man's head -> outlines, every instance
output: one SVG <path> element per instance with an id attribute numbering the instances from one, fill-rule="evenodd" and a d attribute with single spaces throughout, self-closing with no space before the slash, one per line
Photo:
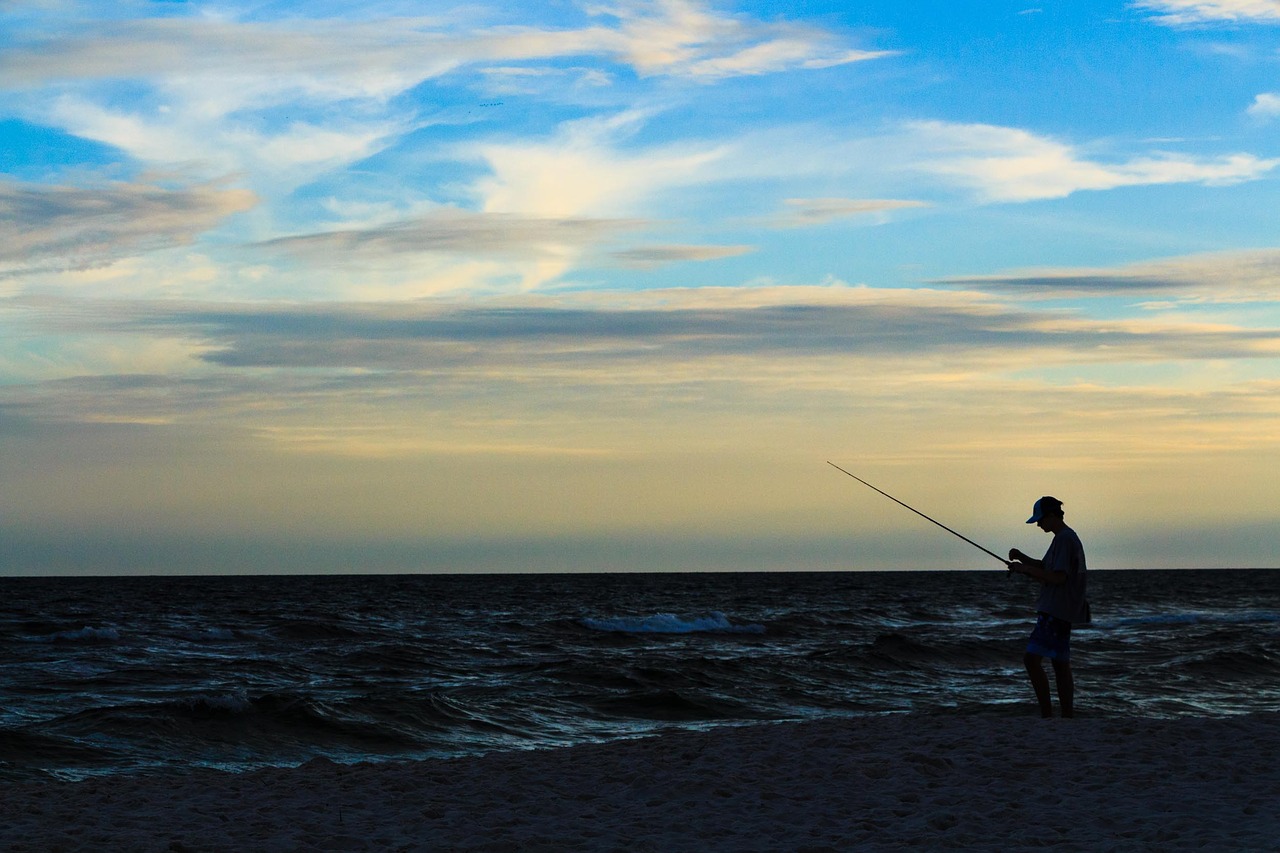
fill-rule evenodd
<path id="1" fill-rule="evenodd" d="M 1047 532 L 1053 531 L 1062 524 L 1064 515 L 1062 502 L 1054 497 L 1048 496 L 1043 496 L 1035 502 L 1032 514 L 1026 523 L 1031 524 L 1036 524 L 1043 530 Z"/>

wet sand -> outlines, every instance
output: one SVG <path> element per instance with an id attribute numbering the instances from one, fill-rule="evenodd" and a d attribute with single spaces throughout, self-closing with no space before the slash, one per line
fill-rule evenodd
<path id="1" fill-rule="evenodd" d="M 0 850 L 21 851 L 411 850 L 416 851 L 787 851 L 900 850 L 906 848 L 991 850 L 1280 850 L 1280 717 L 1276 714 L 1235 718 L 1159 720 L 1119 718 L 1042 721 L 1033 717 L 912 715 L 725 728 L 614 743 L 456 759 L 340 766 L 321 758 L 297 768 L 230 774 L 212 771 L 11 784 L 0 798 Z"/>

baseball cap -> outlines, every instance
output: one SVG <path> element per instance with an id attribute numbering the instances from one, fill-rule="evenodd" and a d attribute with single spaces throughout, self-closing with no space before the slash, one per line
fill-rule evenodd
<path id="1" fill-rule="evenodd" d="M 1048 496 L 1043 496 L 1035 502 L 1033 509 L 1033 513 L 1026 523 L 1030 524 L 1035 523 L 1042 519 L 1047 514 L 1058 515 L 1062 514 L 1062 502 L 1054 497 Z"/>

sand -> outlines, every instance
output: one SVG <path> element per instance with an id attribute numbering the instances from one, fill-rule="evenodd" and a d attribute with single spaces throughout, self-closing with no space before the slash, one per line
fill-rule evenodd
<path id="1" fill-rule="evenodd" d="M 421 762 L 347 765 L 317 759 L 298 768 L 231 774 L 212 771 L 9 785 L 0 798 L 0 847 L 6 850 L 267 851 L 325 850 L 520 851 L 817 851 L 963 848 L 981 850 L 1279 850 L 1280 846 L 1280 713 L 1218 720 L 1087 719 L 1065 720 L 991 716 L 899 716 L 726 728 L 605 744 Z"/>

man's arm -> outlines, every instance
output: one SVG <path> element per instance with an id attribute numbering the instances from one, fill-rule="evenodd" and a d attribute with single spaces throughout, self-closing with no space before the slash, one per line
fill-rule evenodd
<path id="1" fill-rule="evenodd" d="M 1009 570 L 1025 575 L 1048 585 L 1060 585 L 1066 582 L 1066 574 L 1062 572 L 1052 572 L 1045 569 L 1042 561 L 1038 560 L 1032 561 L 1028 560 L 1020 561 L 1015 560 L 1009 564 Z"/>
<path id="2" fill-rule="evenodd" d="M 1009 553 L 1009 560 L 1015 562 L 1034 567 L 1043 569 L 1044 565 L 1043 561 L 1028 555 L 1016 548 L 1012 548 Z"/>

